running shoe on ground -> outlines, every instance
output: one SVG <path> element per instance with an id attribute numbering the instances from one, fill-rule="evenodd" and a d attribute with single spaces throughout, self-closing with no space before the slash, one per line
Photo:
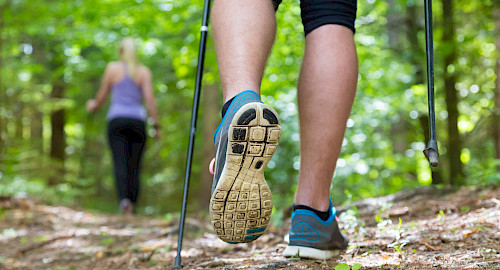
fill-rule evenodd
<path id="1" fill-rule="evenodd" d="M 300 209 L 295 210 L 292 215 L 292 223 L 289 235 L 289 244 L 282 254 L 286 257 L 295 257 L 315 259 L 328 259 L 338 255 L 340 252 L 348 247 L 349 239 L 343 234 L 340 231 L 337 221 L 335 208 L 330 200 L 329 208 L 331 212 L 329 217 L 326 221 L 320 218 L 317 214 L 310 210 Z"/>

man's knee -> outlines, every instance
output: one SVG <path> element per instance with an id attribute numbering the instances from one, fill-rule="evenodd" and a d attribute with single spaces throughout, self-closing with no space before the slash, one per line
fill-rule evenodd
<path id="1" fill-rule="evenodd" d="M 328 24 L 336 24 L 345 26 L 355 32 L 354 24 L 356 16 L 357 6 L 357 0 L 301 0 L 301 5 L 300 3 L 302 21 L 304 26 L 305 36 L 318 27 Z"/>

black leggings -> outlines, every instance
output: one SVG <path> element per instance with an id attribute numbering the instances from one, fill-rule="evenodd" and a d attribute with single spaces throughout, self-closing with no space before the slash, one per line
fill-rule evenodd
<path id="1" fill-rule="evenodd" d="M 110 146 L 113 154 L 115 179 L 119 197 L 122 200 L 128 198 L 132 203 L 136 203 L 140 187 L 139 176 L 140 162 L 146 139 L 145 132 L 145 123 L 140 120 L 125 118 L 117 118 L 110 121 L 108 125 L 108 134 Z"/>

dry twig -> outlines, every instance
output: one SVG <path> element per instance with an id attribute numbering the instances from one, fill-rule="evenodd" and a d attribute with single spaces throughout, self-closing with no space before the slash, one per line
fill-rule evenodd
<path id="1" fill-rule="evenodd" d="M 59 240 L 68 239 L 75 237 L 75 234 L 71 234 L 73 235 L 65 235 L 56 237 L 43 242 L 36 243 L 25 248 L 21 249 L 17 252 L 18 255 L 22 255 L 28 252 L 33 250 L 44 246 Z"/>

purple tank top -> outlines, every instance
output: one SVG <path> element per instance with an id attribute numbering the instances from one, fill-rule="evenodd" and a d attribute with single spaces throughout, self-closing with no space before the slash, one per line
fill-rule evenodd
<path id="1" fill-rule="evenodd" d="M 116 118 L 130 118 L 145 121 L 147 116 L 146 117 L 146 112 L 142 104 L 142 92 L 140 86 L 129 76 L 126 64 L 124 62 L 125 77 L 120 81 L 112 86 L 112 91 L 111 104 L 108 111 L 107 118 L 108 120 L 112 120 Z"/>

